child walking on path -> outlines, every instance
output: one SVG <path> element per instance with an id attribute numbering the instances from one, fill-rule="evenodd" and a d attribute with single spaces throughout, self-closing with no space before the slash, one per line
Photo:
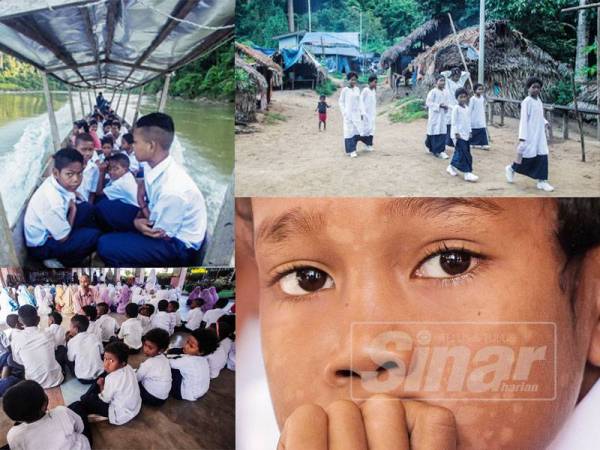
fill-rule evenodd
<path id="1" fill-rule="evenodd" d="M 327 115 L 327 109 L 331 107 L 326 101 L 326 95 L 320 95 L 316 110 L 314 111 L 318 112 L 319 122 L 318 127 L 321 132 L 321 125 L 323 125 L 323 131 L 327 130 L 326 129 Z"/>
<path id="2" fill-rule="evenodd" d="M 360 106 L 360 90 L 357 86 L 358 77 L 355 72 L 351 72 L 346 76 L 350 85 L 342 89 L 339 100 L 339 105 L 343 120 L 345 149 L 346 154 L 353 158 L 358 156 L 356 151 L 357 143 L 360 137 L 360 131 L 362 124 Z"/>
<path id="3" fill-rule="evenodd" d="M 436 86 L 429 93 L 426 100 L 426 105 L 428 109 L 427 135 L 425 144 L 428 149 L 435 157 L 443 159 L 448 159 L 449 157 L 445 152 L 447 134 L 446 127 L 446 116 L 448 113 L 448 106 L 447 93 L 445 89 L 445 77 L 439 74 L 436 78 Z"/>
<path id="4" fill-rule="evenodd" d="M 366 151 L 373 151 L 373 137 L 375 129 L 376 107 L 376 97 L 377 75 L 371 75 L 368 80 L 368 86 L 363 89 L 360 98 L 360 107 L 363 127 L 360 139 L 366 144 Z"/>
<path id="5" fill-rule="evenodd" d="M 470 152 L 469 140 L 471 136 L 471 129 L 470 110 L 468 106 L 468 96 L 467 92 L 463 87 L 456 91 L 457 106 L 452 110 L 451 125 L 451 133 L 455 143 L 455 151 L 452 158 L 451 163 L 447 168 L 447 172 L 452 176 L 458 176 L 457 170 L 464 172 L 464 181 L 474 182 L 478 180 L 478 177 L 472 173 L 472 156 Z"/>
<path id="6" fill-rule="evenodd" d="M 470 142 L 471 146 L 485 150 L 489 150 L 489 142 L 487 133 L 487 129 L 485 111 L 485 102 L 484 93 L 485 89 L 483 85 L 477 82 L 474 86 L 474 93 L 469 102 L 469 106 L 471 122 L 471 132 L 472 136 Z"/>

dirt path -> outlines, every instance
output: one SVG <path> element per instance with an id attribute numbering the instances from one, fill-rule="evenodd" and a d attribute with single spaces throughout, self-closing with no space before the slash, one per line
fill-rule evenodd
<path id="1" fill-rule="evenodd" d="M 236 135 L 236 196 L 530 196 L 545 195 L 568 196 L 600 196 L 600 144 L 592 138 L 586 139 L 587 163 L 580 162 L 580 143 L 574 139 L 565 141 L 555 138 L 550 150 L 550 182 L 556 189 L 551 195 L 538 190 L 533 180 L 516 174 L 515 184 L 507 184 L 504 175 L 504 168 L 514 157 L 518 124 L 515 119 L 507 119 L 505 127 L 491 127 L 492 149 L 488 151 L 473 149 L 474 171 L 481 179 L 476 183 L 465 183 L 461 177 L 450 177 L 445 171 L 448 161 L 438 160 L 425 153 L 424 145 L 426 120 L 394 124 L 389 122 L 387 114 L 379 115 L 376 120 L 375 151 L 369 154 L 359 151 L 359 157 L 351 159 L 344 155 L 341 119 L 337 102 L 337 93 L 327 100 L 334 107 L 329 112 L 327 132 L 318 133 L 315 109 L 318 99 L 313 91 L 300 90 L 296 91 L 278 91 L 274 93 L 271 112 L 284 115 L 288 120 L 270 124 L 258 124 L 256 133 Z"/>

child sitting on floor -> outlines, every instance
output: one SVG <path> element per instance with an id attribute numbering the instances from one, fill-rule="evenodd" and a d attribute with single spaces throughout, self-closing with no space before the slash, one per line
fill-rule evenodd
<path id="1" fill-rule="evenodd" d="M 100 332 L 102 343 L 106 345 L 109 342 L 116 339 L 116 333 L 118 329 L 118 323 L 112 316 L 108 315 L 109 309 L 108 304 L 101 302 L 96 305 L 99 316 L 96 322 L 100 330 Z"/>
<path id="2" fill-rule="evenodd" d="M 215 304 L 213 309 L 208 310 L 204 313 L 203 320 L 205 323 L 205 327 L 208 327 L 213 324 L 216 323 L 219 318 L 223 316 L 228 312 L 226 308 L 227 304 L 229 303 L 229 299 L 219 299 Z"/>
<path id="3" fill-rule="evenodd" d="M 142 307 L 139 311 L 139 317 L 142 324 L 143 335 L 152 328 L 151 324 L 153 315 L 155 310 L 154 306 L 151 304 L 147 304 L 142 306 Z"/>
<path id="4" fill-rule="evenodd" d="M 210 369 L 206 356 L 211 354 L 216 350 L 218 343 L 217 337 L 213 330 L 203 329 L 196 329 L 188 336 L 183 349 L 173 349 L 168 352 L 171 355 L 179 355 L 169 358 L 173 380 L 170 394 L 176 399 L 194 401 L 200 398 L 208 391 L 210 382 Z"/>
<path id="5" fill-rule="evenodd" d="M 97 322 L 97 316 L 98 312 L 96 307 L 92 305 L 86 305 L 81 308 L 83 313 L 86 317 L 88 319 L 89 323 L 87 331 L 88 332 L 97 336 L 98 340 L 102 343 L 102 331 L 99 326 Z"/>
<path id="6" fill-rule="evenodd" d="M 163 299 L 158 302 L 158 312 L 152 317 L 151 324 L 151 328 L 160 328 L 166 330 L 171 336 L 173 327 L 174 319 L 167 311 L 168 307 L 168 301 Z"/>
<path id="7" fill-rule="evenodd" d="M 66 330 L 61 326 L 63 318 L 61 314 L 57 311 L 53 311 L 48 314 L 48 327 L 43 331 L 53 339 L 55 348 L 55 356 L 57 361 L 63 370 L 64 371 L 65 366 L 67 363 L 66 333 Z"/>
<path id="8" fill-rule="evenodd" d="M 171 366 L 165 354 L 169 345 L 169 335 L 165 330 L 158 328 L 154 328 L 144 335 L 143 340 L 143 353 L 148 357 L 139 367 L 136 372 L 137 379 L 139 384 L 142 401 L 145 404 L 156 406 L 161 406 L 165 403 L 171 389 L 172 381 Z"/>
<path id="9" fill-rule="evenodd" d="M 84 429 L 84 424 L 81 418 L 67 407 L 63 406 L 58 406 L 48 411 L 48 398 L 42 387 L 34 381 L 20 381 L 7 391 L 3 399 L 3 409 L 6 414 L 15 424 L 11 427 L 6 436 L 9 447 L 14 450 L 21 449 L 27 450 L 50 449 L 90 450 L 90 443 Z"/>
<path id="10" fill-rule="evenodd" d="M 76 314 L 71 318 L 67 351 L 68 364 L 74 376 L 83 384 L 91 384 L 102 372 L 102 358 L 103 348 L 100 341 L 96 335 L 88 331 L 89 322 L 86 316 Z"/>
<path id="11" fill-rule="evenodd" d="M 123 322 L 118 334 L 118 338 L 120 339 L 128 346 L 130 354 L 138 354 L 142 346 L 142 339 L 143 331 L 142 324 L 138 316 L 139 309 L 137 304 L 133 303 L 128 303 L 125 308 L 125 312 L 128 319 Z"/>
<path id="12" fill-rule="evenodd" d="M 188 313 L 187 320 L 185 324 L 185 328 L 189 331 L 192 331 L 200 327 L 203 319 L 204 314 L 201 309 L 201 307 L 203 300 L 199 298 L 196 298 L 190 301 L 190 310 Z"/>
<path id="13" fill-rule="evenodd" d="M 207 357 L 209 364 L 211 379 L 217 378 L 220 372 L 226 365 L 233 341 L 231 337 L 234 331 L 234 329 L 228 320 L 220 320 L 216 323 L 211 325 L 209 329 L 214 331 L 219 341 L 219 345 L 215 351 Z"/>
<path id="14" fill-rule="evenodd" d="M 181 316 L 179 310 L 179 302 L 174 300 L 170 300 L 168 304 L 168 308 L 167 310 L 172 319 L 173 328 L 173 332 L 169 333 L 172 334 L 176 331 L 184 331 L 184 326 L 182 325 Z"/>

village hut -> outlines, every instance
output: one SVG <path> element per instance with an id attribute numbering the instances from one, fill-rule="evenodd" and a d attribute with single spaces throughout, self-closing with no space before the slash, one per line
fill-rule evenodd
<path id="1" fill-rule="evenodd" d="M 267 83 L 266 104 L 270 104 L 273 88 L 281 86 L 283 78 L 283 69 L 269 57 L 260 51 L 238 42 L 235 42 L 236 53 L 259 73 L 260 73 Z M 265 107 L 260 109 L 266 109 L 266 105 Z"/>
<path id="2" fill-rule="evenodd" d="M 248 123 L 256 121 L 256 112 L 257 108 L 263 110 L 267 109 L 267 99 L 268 85 L 266 79 L 251 65 L 236 54 L 235 57 L 236 81 L 235 116 L 235 123 L 244 125 Z"/>
<path id="3" fill-rule="evenodd" d="M 283 49 L 277 54 L 273 58 L 282 58 L 285 74 L 284 84 L 294 90 L 297 86 L 314 88 L 327 80 L 328 76 L 327 70 L 321 64 L 313 54 L 302 44 L 298 49 Z"/>

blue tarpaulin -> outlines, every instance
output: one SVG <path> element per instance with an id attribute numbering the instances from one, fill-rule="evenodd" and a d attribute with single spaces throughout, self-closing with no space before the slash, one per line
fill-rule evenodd
<path id="1" fill-rule="evenodd" d="M 304 53 L 303 47 L 299 47 L 298 49 L 282 49 L 281 52 L 283 57 L 284 65 L 284 69 L 287 70 L 296 64 L 302 57 Z"/>
<path id="2" fill-rule="evenodd" d="M 251 47 L 256 50 L 259 51 L 267 56 L 271 57 L 275 52 L 276 50 L 272 48 L 267 48 L 252 44 L 252 46 Z"/>

